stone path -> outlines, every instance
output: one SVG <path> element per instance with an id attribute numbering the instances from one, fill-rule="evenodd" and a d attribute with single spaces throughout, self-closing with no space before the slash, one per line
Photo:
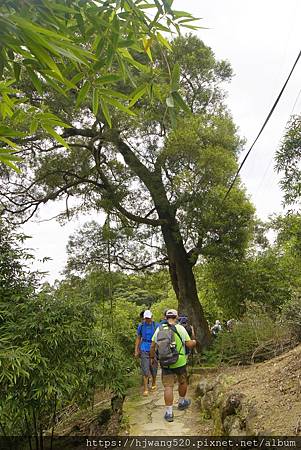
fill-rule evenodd
<path id="1" fill-rule="evenodd" d="M 209 423 L 203 419 L 201 415 L 199 406 L 194 398 L 194 392 L 195 388 L 191 385 L 188 391 L 188 398 L 192 399 L 192 404 L 187 410 L 181 411 L 177 410 L 178 396 L 177 387 L 174 388 L 174 422 L 170 423 L 166 422 L 163 418 L 165 411 L 163 392 L 163 387 L 161 381 L 161 374 L 158 373 L 157 383 L 158 387 L 157 391 L 149 393 L 149 397 L 143 397 L 141 388 L 137 387 L 135 393 L 129 395 L 124 404 L 124 414 L 129 426 L 127 435 L 136 436 L 180 436 L 203 435 L 209 434 Z"/>

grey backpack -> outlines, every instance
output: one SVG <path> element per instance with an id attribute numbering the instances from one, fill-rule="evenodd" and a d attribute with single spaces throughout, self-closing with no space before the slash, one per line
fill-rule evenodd
<path id="1" fill-rule="evenodd" d="M 175 338 L 175 332 L 179 336 L 182 343 L 182 339 L 174 325 L 170 325 L 166 324 L 167 325 L 160 325 L 158 332 L 156 341 L 157 345 L 157 350 L 158 358 L 162 367 L 166 367 L 177 362 L 180 352 L 177 350 Z"/>

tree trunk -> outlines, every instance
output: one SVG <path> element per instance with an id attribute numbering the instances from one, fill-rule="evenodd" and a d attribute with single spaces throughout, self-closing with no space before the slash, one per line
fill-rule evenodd
<path id="1" fill-rule="evenodd" d="M 178 313 L 187 315 L 191 324 L 193 325 L 198 343 L 198 347 L 202 349 L 208 347 L 211 339 L 210 333 L 207 321 L 205 318 L 204 312 L 198 297 L 195 278 L 193 271 L 193 265 L 190 260 L 184 246 L 179 228 L 175 218 L 172 222 L 162 226 L 162 231 L 167 250 L 169 261 L 169 270 L 172 284 L 178 300 Z"/>

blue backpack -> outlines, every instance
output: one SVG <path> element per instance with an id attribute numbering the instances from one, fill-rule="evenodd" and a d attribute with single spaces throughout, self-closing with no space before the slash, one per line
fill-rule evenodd
<path id="1" fill-rule="evenodd" d="M 150 343 L 152 342 L 150 338 L 149 340 L 147 337 L 147 327 L 145 326 L 146 324 L 147 323 L 143 322 L 140 329 L 141 333 L 142 341 L 145 342 Z M 156 324 L 153 320 L 152 325 L 152 336 L 154 333 L 156 328 Z"/>

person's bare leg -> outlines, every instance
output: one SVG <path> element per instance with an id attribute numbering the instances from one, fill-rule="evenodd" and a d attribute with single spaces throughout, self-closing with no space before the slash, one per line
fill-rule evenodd
<path id="1" fill-rule="evenodd" d="M 149 377 L 148 376 L 144 376 L 143 378 L 144 390 L 143 395 L 148 395 L 148 381 Z"/>
<path id="2" fill-rule="evenodd" d="M 179 395 L 179 397 L 184 398 L 186 395 L 188 386 L 186 381 L 185 383 L 179 383 L 178 389 Z"/>
<path id="3" fill-rule="evenodd" d="M 172 406 L 173 404 L 173 387 L 166 386 L 164 389 L 164 397 L 165 405 L 168 406 Z"/>
<path id="4" fill-rule="evenodd" d="M 181 410 L 188 408 L 191 403 L 191 400 L 184 398 L 186 397 L 188 385 L 186 381 L 184 382 L 179 383 L 178 389 L 179 395 L 179 399 L 178 408 Z"/>

